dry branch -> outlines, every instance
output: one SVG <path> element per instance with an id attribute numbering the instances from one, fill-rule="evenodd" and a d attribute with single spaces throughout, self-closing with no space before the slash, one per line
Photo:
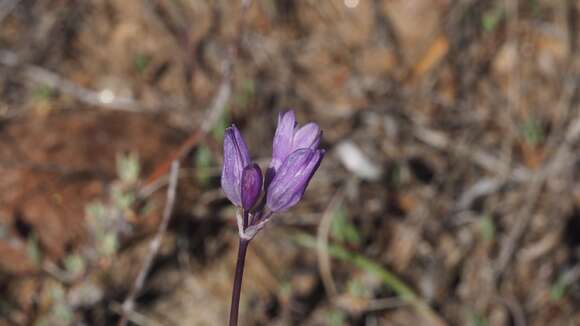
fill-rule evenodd
<path id="1" fill-rule="evenodd" d="M 159 250 L 160 245 L 164 234 L 166 232 L 173 209 L 176 195 L 176 190 L 178 181 L 179 161 L 175 161 L 171 164 L 170 179 L 167 191 L 167 198 L 165 207 L 163 213 L 162 220 L 154 237 L 149 244 L 149 250 L 142 267 L 129 294 L 122 305 L 122 311 L 121 318 L 118 324 L 120 326 L 126 326 L 128 319 L 128 313 L 134 309 L 134 302 L 138 294 L 141 290 L 144 284 L 145 279 Z"/>

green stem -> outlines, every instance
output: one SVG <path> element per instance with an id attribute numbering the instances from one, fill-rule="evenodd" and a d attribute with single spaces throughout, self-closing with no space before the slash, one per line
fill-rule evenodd
<path id="1" fill-rule="evenodd" d="M 400 299 L 414 307 L 418 312 L 432 321 L 435 325 L 444 325 L 445 323 L 415 292 L 393 273 L 387 270 L 378 264 L 359 254 L 347 250 L 339 245 L 333 244 L 328 244 L 327 249 L 330 256 L 350 263 L 378 277 L 390 288 L 397 294 Z M 307 248 L 314 249 L 318 248 L 316 238 L 306 233 L 297 233 L 292 237 L 296 243 Z"/>

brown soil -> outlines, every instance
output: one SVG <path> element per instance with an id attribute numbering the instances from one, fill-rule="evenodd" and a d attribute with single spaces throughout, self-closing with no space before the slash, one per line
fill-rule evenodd
<path id="1" fill-rule="evenodd" d="M 316 121 L 324 131 L 325 158 L 300 205 L 275 219 L 250 246 L 241 307 L 241 325 L 408 325 L 432 323 L 397 296 L 392 287 L 352 261 L 332 259 L 296 243 L 296 234 L 320 235 L 326 224 L 321 219 L 333 217 L 328 239 L 394 273 L 428 305 L 437 319 L 451 325 L 580 325 L 580 191 L 578 161 L 580 143 L 579 32 L 580 3 L 572 1 L 331 0 L 323 1 L 254 0 L 245 13 L 236 1 L 113 1 L 40 0 L 8 2 L 0 11 L 0 325 L 113 324 L 146 255 L 165 201 L 163 190 L 144 195 L 138 191 L 157 183 L 164 190 L 165 178 L 157 173 L 189 139 L 196 139 L 183 154 L 177 205 L 168 231 L 130 320 L 142 325 L 222 325 L 226 323 L 237 242 L 233 210 L 219 188 L 222 128 L 231 122 L 240 127 L 255 159 L 263 166 L 267 165 L 277 113 L 294 107 L 300 122 Z M 230 80 L 222 76 L 222 68 L 232 62 L 231 91 L 224 113 L 206 134 L 197 134 L 208 122 L 215 98 Z M 136 183 L 128 184 L 119 177 L 118 158 L 136 152 L 142 170 Z M 111 217 L 104 231 L 92 224 L 91 206 L 100 202 Z M 113 233 L 118 241 L 111 252 L 101 253 L 102 237 Z M 126 207 L 118 207 L 126 194 L 138 196 Z M 354 160 L 355 149 L 363 153 L 363 162 Z M 83 268 L 74 272 L 74 259 L 80 259 Z"/>

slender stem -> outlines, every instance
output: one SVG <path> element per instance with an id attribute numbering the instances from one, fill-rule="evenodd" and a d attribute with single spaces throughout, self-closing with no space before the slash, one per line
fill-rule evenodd
<path id="1" fill-rule="evenodd" d="M 237 261 L 234 281 L 232 294 L 232 298 L 230 312 L 230 317 L 229 326 L 238 326 L 238 315 L 240 299 L 241 289 L 244 267 L 247 248 L 249 244 L 250 240 L 244 239 L 240 239 L 239 246 L 238 256 Z"/>
<path id="2" fill-rule="evenodd" d="M 249 220 L 249 210 L 243 209 L 243 227 L 244 231 L 248 226 Z"/>
<path id="3" fill-rule="evenodd" d="M 337 244 L 328 244 L 327 248 L 329 255 L 344 261 L 349 262 L 358 267 L 368 272 L 377 276 L 399 296 L 401 300 L 411 305 L 421 314 L 428 319 L 431 325 L 446 325 L 446 322 L 422 299 L 406 284 L 399 278 L 396 275 L 375 262 L 355 252 L 350 251 Z M 317 245 L 316 239 L 311 235 L 304 233 L 298 233 L 294 235 L 294 239 L 298 244 L 307 248 L 316 249 Z"/>

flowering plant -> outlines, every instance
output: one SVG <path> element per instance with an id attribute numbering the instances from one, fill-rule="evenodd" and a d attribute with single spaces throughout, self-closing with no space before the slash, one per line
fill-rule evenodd
<path id="1" fill-rule="evenodd" d="M 226 196 L 238 209 L 236 215 L 240 239 L 240 245 L 234 283 L 230 316 L 230 326 L 237 325 L 237 318 L 244 261 L 247 247 L 249 243 L 271 218 L 275 213 L 284 212 L 297 204 L 303 196 L 310 180 L 319 166 L 324 154 L 324 150 L 318 148 L 322 132 L 316 123 L 311 122 L 301 127 L 297 126 L 293 110 L 279 115 L 277 127 L 273 141 L 272 159 L 264 176 L 259 166 L 251 161 L 246 143 L 235 125 L 226 129 L 224 141 L 224 161 L 222 171 L 221 186 Z"/>

